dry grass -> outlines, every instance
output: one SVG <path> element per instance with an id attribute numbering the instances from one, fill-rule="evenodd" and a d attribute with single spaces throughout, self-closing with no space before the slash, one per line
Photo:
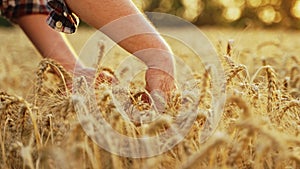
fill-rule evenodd
<path id="1" fill-rule="evenodd" d="M 0 140 L 1 148 L 0 168 L 91 168 L 95 169 L 112 168 L 182 168 L 186 169 L 203 168 L 300 168 L 300 73 L 299 43 L 294 42 L 297 32 L 288 32 L 286 37 L 273 36 L 281 31 L 252 31 L 236 36 L 233 30 L 204 29 L 216 45 L 225 70 L 227 83 L 227 98 L 223 114 L 217 130 L 207 142 L 201 143 L 200 138 L 211 111 L 211 90 L 209 70 L 206 71 L 198 65 L 191 65 L 192 69 L 197 69 L 195 77 L 200 93 L 200 101 L 199 108 L 204 111 L 199 113 L 190 131 L 182 142 L 166 153 L 154 157 L 138 159 L 121 157 L 110 153 L 98 147 L 86 134 L 78 121 L 74 107 L 84 108 L 83 104 L 84 100 L 68 93 L 66 81 L 72 78 L 60 65 L 50 60 L 42 60 L 38 65 L 38 58 L 27 40 L 23 39 L 21 44 L 0 43 L 0 59 L 4 60 L 0 66 Z M 160 119 L 149 125 L 143 125 L 126 121 L 120 114 L 113 103 L 112 92 L 109 85 L 105 83 L 98 86 L 95 91 L 97 106 L 101 111 L 103 117 L 115 130 L 130 137 L 151 136 L 157 135 L 169 128 L 181 105 L 182 99 L 187 104 L 193 101 L 187 98 L 181 98 L 176 93 L 172 98 L 172 102 L 167 106 L 167 110 Z M 119 98 L 134 101 L 135 107 L 129 107 L 128 116 L 134 117 L 137 110 L 144 110 L 150 113 L 149 106 L 142 103 L 138 93 L 142 91 L 142 86 L 144 82 L 140 79 L 135 79 L 135 83 L 131 83 L 131 91 L 117 91 Z M 85 79 L 78 79 L 76 83 L 78 91 L 87 92 Z M 174 52 L 186 59 L 192 54 L 178 48 L 174 42 Z M 114 140 L 107 132 L 100 136 L 110 146 L 114 146 Z M 91 34 L 92 30 L 83 30 L 82 34 L 86 35 L 82 39 Z M 17 34 L 10 37 L 21 36 L 19 30 L 12 30 Z M 75 47 L 81 46 L 78 40 L 74 41 Z M 149 146 L 145 151 L 157 148 Z M 79 37 L 69 37 L 72 41 Z M 56 76 L 53 72 L 58 72 L 60 76 Z M 35 71 L 36 77 L 31 76 Z M 0 30 L 7 33 L 9 30 Z"/>

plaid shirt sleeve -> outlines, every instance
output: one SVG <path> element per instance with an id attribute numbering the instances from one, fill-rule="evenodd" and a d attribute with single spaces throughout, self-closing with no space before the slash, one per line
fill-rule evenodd
<path id="1" fill-rule="evenodd" d="M 46 4 L 47 4 L 47 0 L 0 0 L 0 15 L 13 22 L 17 21 L 15 20 L 23 16 L 33 14 L 44 14 L 48 15 L 50 11 L 50 10 Z"/>
<path id="2" fill-rule="evenodd" d="M 77 16 L 70 10 L 64 1 L 65 0 L 48 0 L 48 5 L 51 9 L 51 11 L 47 19 L 47 22 L 49 26 L 58 31 L 70 34 L 75 32 L 79 24 L 79 20 Z"/>

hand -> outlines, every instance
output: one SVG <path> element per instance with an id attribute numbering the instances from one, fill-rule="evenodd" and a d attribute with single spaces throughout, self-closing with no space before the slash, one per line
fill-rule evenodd
<path id="1" fill-rule="evenodd" d="M 163 95 L 166 100 L 175 89 L 176 89 L 174 77 L 171 75 L 161 70 L 157 69 L 149 68 L 146 73 L 146 90 L 150 93 L 153 91 L 157 91 L 162 92 Z"/>
<path id="2" fill-rule="evenodd" d="M 170 101 L 171 94 L 176 90 L 176 88 L 175 81 L 173 76 L 161 70 L 157 69 L 149 68 L 146 73 L 146 89 L 150 94 L 159 112 L 161 112 L 165 109 L 166 105 L 166 103 Z"/>

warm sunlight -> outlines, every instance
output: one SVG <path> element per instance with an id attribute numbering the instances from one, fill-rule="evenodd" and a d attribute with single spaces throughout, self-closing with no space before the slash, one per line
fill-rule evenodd
<path id="1" fill-rule="evenodd" d="M 250 6 L 254 8 L 259 7 L 261 5 L 262 1 L 263 0 L 249 0 L 247 1 Z"/>
<path id="2" fill-rule="evenodd" d="M 182 0 L 182 3 L 184 7 L 184 11 L 182 15 L 182 17 L 190 21 L 195 21 L 196 18 L 197 20 L 197 17 L 201 14 L 203 7 L 202 1 L 200 0 Z"/>
<path id="3" fill-rule="evenodd" d="M 219 2 L 224 8 L 222 14 L 225 19 L 230 22 L 236 21 L 237 20 L 241 17 L 242 13 L 242 11 L 245 5 L 245 1 L 241 0 L 219 0 Z"/>
<path id="4" fill-rule="evenodd" d="M 292 9 L 291 8 L 291 13 L 292 13 L 294 17 L 299 18 L 300 18 L 300 0 L 297 0 L 294 5 Z"/>
<path id="5" fill-rule="evenodd" d="M 300 20 L 300 0 L 291 0 L 287 1 L 279 0 L 216 0 L 212 1 L 196 0 L 132 0 L 138 7 L 140 9 L 144 11 L 153 11 L 174 14 L 187 20 L 194 23 L 205 23 L 213 21 L 214 22 L 221 23 L 225 21 L 230 24 L 236 22 L 236 21 L 251 20 L 257 23 L 262 23 L 265 25 L 281 24 L 285 24 L 290 23 L 291 19 L 296 19 L 290 24 L 297 27 L 298 23 L 295 22 L 295 20 Z"/>
<path id="6" fill-rule="evenodd" d="M 158 169 L 300 169 L 300 0 L 77 0 L 0 0 L 0 169 Z"/>
<path id="7" fill-rule="evenodd" d="M 258 13 L 259 18 L 264 22 L 268 24 L 270 24 L 275 21 L 276 17 L 276 13 L 275 9 L 271 6 L 267 6 L 267 7 L 262 8 Z"/>
<path id="8" fill-rule="evenodd" d="M 223 12 L 223 16 L 229 21 L 234 21 L 240 18 L 242 10 L 241 12 L 241 8 L 237 7 L 228 7 L 230 8 L 226 8 Z"/>

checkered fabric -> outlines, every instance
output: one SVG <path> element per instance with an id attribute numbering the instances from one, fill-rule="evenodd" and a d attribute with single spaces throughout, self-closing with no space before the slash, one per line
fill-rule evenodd
<path id="1" fill-rule="evenodd" d="M 0 0 L 0 15 L 8 19 L 13 22 L 18 18 L 25 15 L 32 14 L 49 14 L 50 10 L 51 9 L 47 7 L 47 0 Z"/>
<path id="2" fill-rule="evenodd" d="M 75 32 L 79 24 L 79 20 L 77 16 L 73 13 L 72 13 L 63 0 L 49 0 L 48 2 L 49 8 L 50 6 L 52 10 L 48 18 L 47 17 L 47 22 L 49 26 L 58 31 L 70 34 Z"/>

